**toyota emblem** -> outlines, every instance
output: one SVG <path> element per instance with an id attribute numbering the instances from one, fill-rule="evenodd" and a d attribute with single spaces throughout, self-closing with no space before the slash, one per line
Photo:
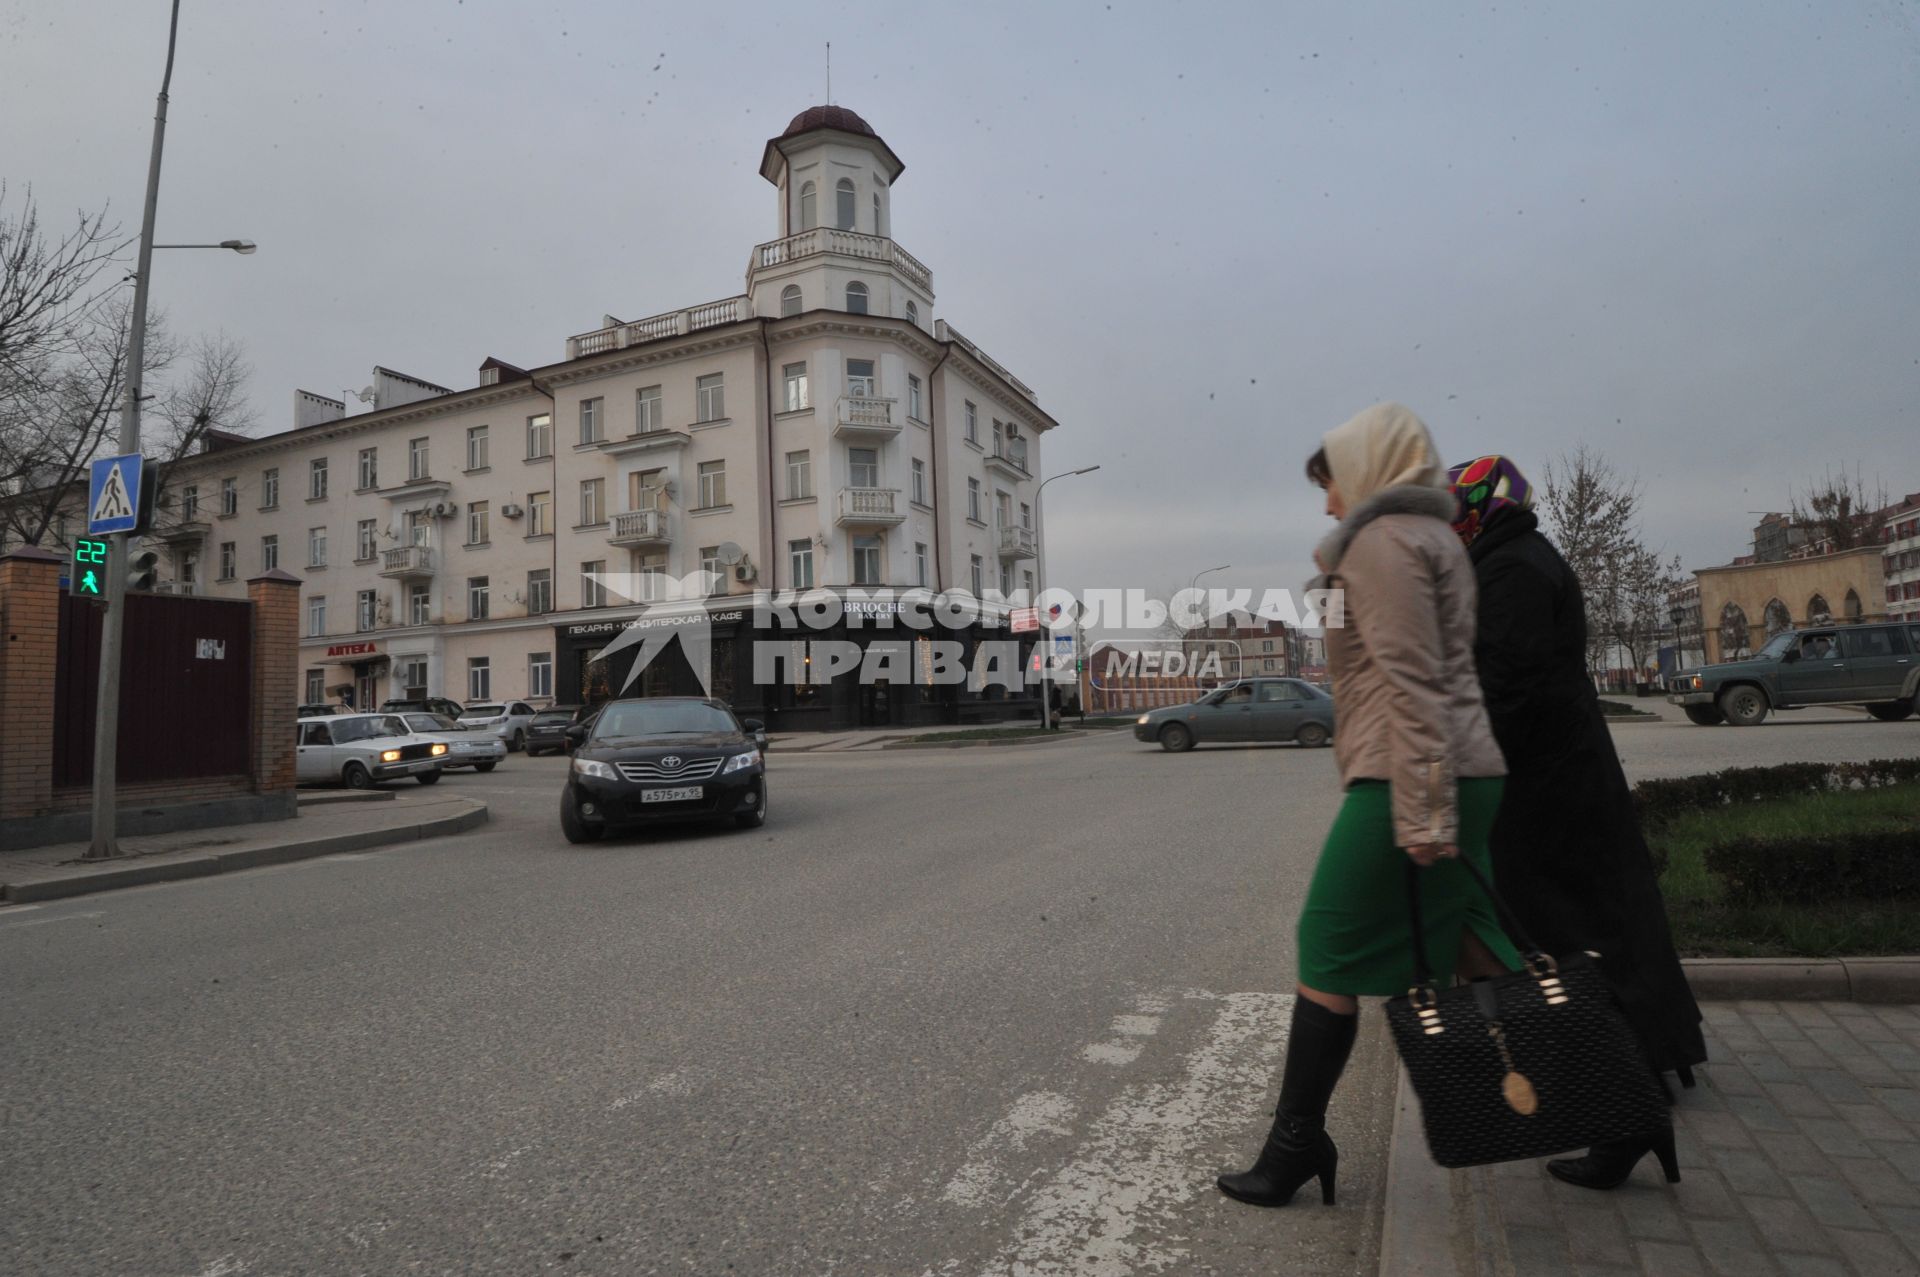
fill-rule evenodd
<path id="1" fill-rule="evenodd" d="M 682 759 L 676 755 L 664 756 L 660 761 L 660 765 L 663 770 L 678 770 L 682 765 Z"/>

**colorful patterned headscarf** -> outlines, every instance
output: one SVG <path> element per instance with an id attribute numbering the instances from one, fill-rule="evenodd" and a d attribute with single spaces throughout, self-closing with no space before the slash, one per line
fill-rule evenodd
<path id="1" fill-rule="evenodd" d="M 1534 490 L 1510 458 L 1495 453 L 1452 467 L 1449 474 L 1456 503 L 1456 515 L 1452 526 L 1464 544 L 1469 545 L 1493 523 L 1511 513 L 1531 509 Z"/>

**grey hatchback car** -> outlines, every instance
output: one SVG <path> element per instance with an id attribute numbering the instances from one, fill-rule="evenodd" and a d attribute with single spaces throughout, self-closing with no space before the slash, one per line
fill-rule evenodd
<path id="1" fill-rule="evenodd" d="M 1137 740 L 1159 744 L 1170 752 L 1183 752 L 1198 744 L 1290 741 L 1313 748 L 1330 743 L 1335 725 L 1334 698 L 1324 690 L 1302 680 L 1287 678 L 1260 678 L 1236 682 L 1203 695 L 1191 703 L 1152 710 L 1137 717 L 1133 731 Z"/>

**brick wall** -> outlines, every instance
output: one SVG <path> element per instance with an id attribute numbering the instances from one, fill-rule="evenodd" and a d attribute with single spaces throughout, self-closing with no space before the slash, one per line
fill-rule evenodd
<path id="1" fill-rule="evenodd" d="M 166 781 L 117 784 L 117 793 L 121 809 L 214 801 L 255 793 L 251 778 L 245 774 L 219 777 L 205 777 L 184 781 Z M 87 787 L 70 787 L 54 791 L 51 804 L 54 811 L 76 811 L 88 809 L 91 803 L 91 789 Z"/>
<path id="2" fill-rule="evenodd" d="M 36 547 L 24 547 L 0 557 L 0 819 L 34 815 L 47 811 L 51 801 L 55 663 L 58 638 L 61 558 Z"/>
<path id="3" fill-rule="evenodd" d="M 254 786 L 257 792 L 291 792 L 295 785 L 296 722 L 301 693 L 300 681 L 299 636 L 300 579 L 283 570 L 278 569 L 248 580 L 248 595 L 254 606 L 252 637 L 252 710 L 251 751 Z"/>

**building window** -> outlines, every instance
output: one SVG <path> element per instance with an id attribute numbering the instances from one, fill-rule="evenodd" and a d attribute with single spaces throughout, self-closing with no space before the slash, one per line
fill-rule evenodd
<path id="1" fill-rule="evenodd" d="M 376 624 L 377 594 L 372 590 L 361 590 L 356 595 L 356 631 L 365 632 L 373 630 Z"/>
<path id="2" fill-rule="evenodd" d="M 917 306 L 913 301 L 909 300 L 905 305 L 905 316 L 909 323 L 918 326 L 918 315 Z"/>
<path id="3" fill-rule="evenodd" d="M 408 615 L 410 624 L 417 626 L 429 623 L 430 617 L 430 588 L 423 584 L 413 584 L 408 587 Z"/>
<path id="4" fill-rule="evenodd" d="M 307 635 L 314 637 L 326 635 L 326 600 L 324 596 L 317 595 L 309 597 L 307 608 Z"/>
<path id="5" fill-rule="evenodd" d="M 915 543 L 914 550 L 916 577 L 916 584 L 921 587 L 927 587 L 929 583 L 929 560 L 928 547 L 926 543 Z"/>
<path id="6" fill-rule="evenodd" d="M 1021 503 L 1020 507 L 1021 527 L 1031 531 L 1033 527 L 1032 514 L 1032 506 L 1028 503 Z"/>
<path id="7" fill-rule="evenodd" d="M 807 499 L 814 495 L 811 480 L 810 451 L 802 450 L 786 453 L 787 485 L 787 498 L 791 500 Z"/>
<path id="8" fill-rule="evenodd" d="M 309 500 L 325 500 L 328 495 L 328 460 L 324 458 L 311 459 L 309 465 Z"/>
<path id="9" fill-rule="evenodd" d="M 198 488 L 194 485 L 189 485 L 183 488 L 181 504 L 183 522 L 190 522 L 196 520 L 198 508 Z"/>
<path id="10" fill-rule="evenodd" d="M 219 544 L 219 580 L 228 581 L 233 580 L 237 573 L 237 565 L 236 542 L 228 541 Z"/>
<path id="11" fill-rule="evenodd" d="M 551 492 L 530 492 L 528 500 L 528 536 L 545 535 L 551 533 Z"/>
<path id="12" fill-rule="evenodd" d="M 635 434 L 644 434 L 663 429 L 662 400 L 662 388 L 656 385 L 642 388 L 637 392 Z"/>
<path id="13" fill-rule="evenodd" d="M 847 393 L 853 397 L 873 397 L 877 392 L 874 361 L 863 359 L 848 359 L 847 364 Z"/>
<path id="14" fill-rule="evenodd" d="M 719 460 L 699 463 L 697 470 L 699 508 L 710 508 L 727 505 L 725 463 Z"/>
<path id="15" fill-rule="evenodd" d="M 996 514 L 995 525 L 997 529 L 1005 529 L 1012 525 L 1013 507 L 1011 495 L 1004 490 L 996 489 L 995 498 L 996 504 L 995 508 Z"/>
<path id="16" fill-rule="evenodd" d="M 585 561 L 581 565 L 581 587 L 582 607 L 595 608 L 606 606 L 608 597 L 606 587 L 598 578 L 606 573 L 606 565 L 604 560 Z"/>
<path id="17" fill-rule="evenodd" d="M 851 179 L 841 178 L 836 184 L 836 215 L 835 226 L 839 229 L 851 231 L 855 229 L 855 186 Z"/>
<path id="18" fill-rule="evenodd" d="M 328 555 L 327 532 L 325 527 L 314 527 L 309 530 L 309 567 L 322 568 L 327 567 Z"/>
<path id="19" fill-rule="evenodd" d="M 697 422 L 704 423 L 724 420 L 725 416 L 723 375 L 715 373 L 698 377 L 696 383 Z"/>
<path id="20" fill-rule="evenodd" d="M 553 682 L 553 667 L 552 654 L 548 652 L 538 652 L 528 655 L 528 697 L 533 698 L 546 698 L 552 696 Z"/>
<path id="21" fill-rule="evenodd" d="M 426 546 L 431 544 L 433 527 L 431 516 L 425 509 L 406 512 L 406 544 L 416 546 Z"/>
<path id="22" fill-rule="evenodd" d="M 1011 595 L 1013 586 L 1013 570 L 1010 564 L 1003 563 L 1000 567 L 999 582 L 1000 591 L 1003 596 Z"/>
<path id="23" fill-rule="evenodd" d="M 580 401 L 579 409 L 579 442 L 584 445 L 600 443 L 603 439 L 603 398 L 596 397 Z"/>
<path id="24" fill-rule="evenodd" d="M 549 414 L 541 414 L 527 418 L 527 459 L 546 458 L 552 456 L 552 442 L 551 419 Z"/>
<path id="25" fill-rule="evenodd" d="M 481 425 L 468 428 L 466 434 L 466 468 L 470 471 L 486 469 L 489 465 L 489 426 Z"/>
<path id="26" fill-rule="evenodd" d="M 868 304 L 869 294 L 866 284 L 854 280 L 845 287 L 845 308 L 848 313 L 865 315 L 869 312 Z"/>
<path id="27" fill-rule="evenodd" d="M 910 463 L 911 499 L 915 504 L 927 505 L 926 464 L 923 458 L 913 458 Z"/>
<path id="28" fill-rule="evenodd" d="M 262 478 L 262 509 L 277 509 L 279 494 L 279 468 L 270 468 L 263 471 Z"/>
<path id="29" fill-rule="evenodd" d="M 180 561 L 180 581 L 191 588 L 198 580 L 198 566 L 199 556 L 197 552 L 187 551 L 182 554 Z"/>
<path id="30" fill-rule="evenodd" d="M 580 526 L 595 526 L 606 522 L 605 491 L 605 481 L 601 477 L 580 482 Z"/>
<path id="31" fill-rule="evenodd" d="M 490 502 L 471 502 L 468 507 L 468 518 L 467 541 L 468 545 L 484 545 L 490 541 Z"/>
<path id="32" fill-rule="evenodd" d="M 370 561 L 376 557 L 377 520 L 367 519 L 356 522 L 356 561 L 362 562 Z"/>
<path id="33" fill-rule="evenodd" d="M 852 549 L 853 561 L 853 581 L 854 585 L 875 586 L 882 584 L 882 539 L 876 535 L 863 535 L 855 538 Z"/>
<path id="34" fill-rule="evenodd" d="M 309 669 L 305 673 L 306 703 L 311 704 L 317 704 L 323 701 L 325 696 L 324 677 L 325 671 L 321 669 Z"/>
<path id="35" fill-rule="evenodd" d="M 976 597 L 984 594 L 984 562 L 982 556 L 976 554 L 970 557 L 970 576 L 971 590 Z"/>
<path id="36" fill-rule="evenodd" d="M 815 183 L 811 181 L 803 182 L 800 192 L 800 230 L 814 229 L 817 225 L 817 193 Z"/>
<path id="37" fill-rule="evenodd" d="M 550 569 L 529 570 L 527 581 L 527 611 L 529 615 L 538 615 L 547 613 L 553 610 L 552 586 L 552 574 Z"/>
<path id="38" fill-rule="evenodd" d="M 967 517 L 973 522 L 984 522 L 982 515 L 982 486 L 980 480 L 976 478 L 967 478 Z"/>
<path id="39" fill-rule="evenodd" d="M 1033 599 L 1035 586 L 1035 576 L 1033 570 L 1023 570 L 1023 586 L 1029 599 Z"/>
<path id="40" fill-rule="evenodd" d="M 467 692 L 469 701 L 485 701 L 491 699 L 490 659 L 486 657 L 468 658 L 467 667 L 468 671 Z"/>
<path id="41" fill-rule="evenodd" d="M 278 540 L 277 535 L 266 535 L 261 538 L 261 559 L 263 572 L 272 571 L 278 568 Z"/>
<path id="42" fill-rule="evenodd" d="M 484 576 L 468 577 L 467 583 L 468 615 L 470 620 L 483 620 L 489 617 L 490 590 L 488 577 Z"/>
<path id="43" fill-rule="evenodd" d="M 237 483 L 234 478 L 228 477 L 221 480 L 220 514 L 224 516 L 231 516 L 237 514 Z"/>
<path id="44" fill-rule="evenodd" d="M 788 285 L 782 291 L 780 299 L 780 317 L 787 317 L 800 315 L 802 307 L 802 294 L 799 285 Z"/>
<path id="45" fill-rule="evenodd" d="M 409 481 L 425 480 L 430 477 L 429 453 L 429 439 L 425 437 L 417 437 L 409 441 Z"/>
<path id="46" fill-rule="evenodd" d="M 874 232 L 875 236 L 884 236 L 885 232 L 882 225 L 882 200 L 877 190 L 872 197 Z"/>
<path id="47" fill-rule="evenodd" d="M 427 690 L 427 662 L 425 657 L 413 657 L 398 663 L 398 668 L 395 680 L 405 697 L 415 699 L 424 698 Z"/>
<path id="48" fill-rule="evenodd" d="M 658 551 L 645 552 L 634 552 L 630 559 L 630 566 L 634 575 L 638 577 L 638 601 L 649 603 L 657 601 L 663 597 L 662 583 L 665 578 L 665 553 Z"/>
<path id="49" fill-rule="evenodd" d="M 964 403 L 964 432 L 966 441 L 972 443 L 979 443 L 978 424 L 978 415 L 976 405 L 969 401 Z"/>
<path id="50" fill-rule="evenodd" d="M 726 565 L 720 561 L 718 546 L 706 546 L 699 549 L 700 570 L 706 575 L 709 595 L 718 595 L 726 593 L 727 588 L 725 576 Z"/>
<path id="51" fill-rule="evenodd" d="M 358 488 L 362 490 L 370 490 L 378 487 L 378 469 L 377 448 L 371 447 L 358 450 Z"/>
<path id="52" fill-rule="evenodd" d="M 908 375 L 908 416 L 915 421 L 923 420 L 922 383 L 920 378 L 916 375 Z"/>
<path id="53" fill-rule="evenodd" d="M 813 542 L 807 538 L 789 541 L 790 571 L 790 587 L 796 589 L 811 589 L 814 584 Z"/>
<path id="54" fill-rule="evenodd" d="M 871 448 L 850 448 L 848 452 L 850 485 L 856 488 L 878 488 L 880 484 L 878 450 Z"/>
<path id="55" fill-rule="evenodd" d="M 804 411 L 810 407 L 807 365 L 803 362 L 785 365 L 783 369 L 784 401 L 784 412 Z"/>

